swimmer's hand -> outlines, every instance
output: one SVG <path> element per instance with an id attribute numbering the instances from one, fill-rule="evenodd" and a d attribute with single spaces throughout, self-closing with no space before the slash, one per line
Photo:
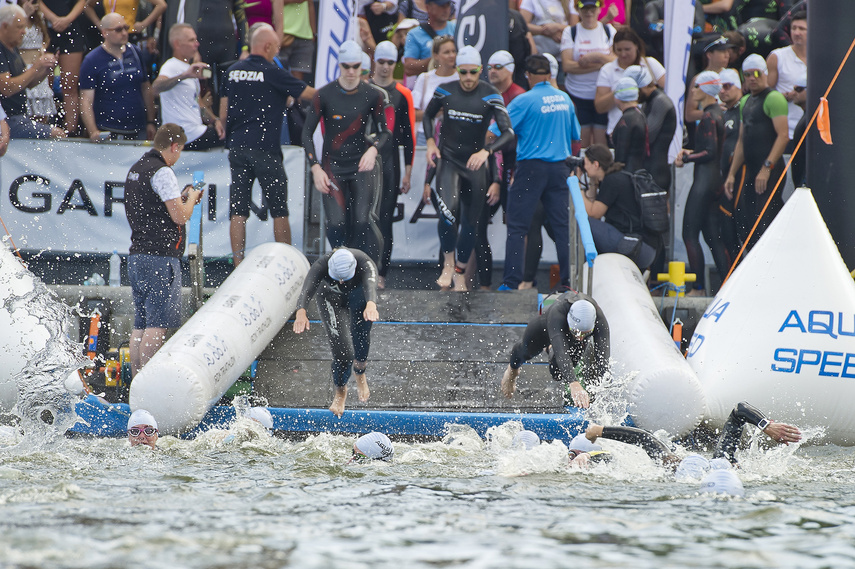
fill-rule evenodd
<path id="1" fill-rule="evenodd" d="M 801 433 L 798 428 L 784 423 L 770 422 L 763 432 L 775 441 L 786 444 L 799 442 L 801 439 Z"/>
<path id="2" fill-rule="evenodd" d="M 323 194 L 328 194 L 332 191 L 332 186 L 329 178 L 320 165 L 316 164 L 311 167 L 315 188 Z"/>
<path id="3" fill-rule="evenodd" d="M 363 313 L 364 320 L 373 322 L 379 320 L 379 313 L 377 309 L 376 305 L 373 301 L 369 301 L 366 303 L 366 307 Z"/>
<path id="4" fill-rule="evenodd" d="M 474 153 L 470 157 L 467 162 L 467 169 L 474 171 L 479 170 L 484 164 L 487 160 L 489 156 L 489 151 L 483 149 L 479 151 Z"/>
<path id="5" fill-rule="evenodd" d="M 423 203 L 427 205 L 428 204 L 430 204 L 431 200 L 431 191 L 432 193 L 431 187 L 429 184 L 425 184 L 425 187 L 423 193 Z"/>
<path id="6" fill-rule="evenodd" d="M 487 194 L 487 204 L 491 206 L 495 205 L 499 202 L 500 198 L 500 187 L 499 183 L 494 182 L 489 186 Z"/>
<path id="7" fill-rule="evenodd" d="M 433 138 L 429 138 L 426 143 L 427 151 L 426 160 L 428 167 L 432 167 L 436 166 L 436 161 L 441 158 L 440 152 Z"/>
<path id="8" fill-rule="evenodd" d="M 578 381 L 575 381 L 569 384 L 572 401 L 574 406 L 586 409 L 590 406 L 590 397 Z"/>
<path id="9" fill-rule="evenodd" d="M 293 331 L 298 334 L 310 329 L 310 324 L 306 310 L 301 308 L 297 310 L 293 327 Z"/>
<path id="10" fill-rule="evenodd" d="M 362 156 L 359 162 L 358 169 L 359 172 L 367 172 L 372 170 L 376 164 L 376 160 L 378 152 L 377 148 L 375 146 L 371 146 L 365 152 Z"/>
<path id="11" fill-rule="evenodd" d="M 594 442 L 602 435 L 603 431 L 603 426 L 596 424 L 592 423 L 586 428 L 585 436 L 589 441 Z"/>

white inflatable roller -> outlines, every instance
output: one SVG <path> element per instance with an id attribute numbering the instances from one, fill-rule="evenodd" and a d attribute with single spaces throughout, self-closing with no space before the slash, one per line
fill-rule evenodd
<path id="1" fill-rule="evenodd" d="M 852 411 L 852 402 L 855 397 L 855 285 L 808 189 L 800 188 L 795 191 L 758 242 L 721 289 L 697 326 L 688 350 L 688 361 L 696 373 L 706 394 L 707 418 L 713 426 L 721 426 L 736 403 L 746 400 L 760 409 L 771 419 L 805 427 L 816 426 L 825 428 L 825 442 L 841 445 L 855 445 L 855 415 Z"/>
<path id="2" fill-rule="evenodd" d="M 174 434 L 192 429 L 265 348 L 295 311 L 298 298 L 309 267 L 307 259 L 293 246 L 277 243 L 267 243 L 254 248 L 198 312 L 170 338 L 133 380 L 128 398 L 132 409 L 146 409 L 154 415 L 161 431 Z"/>
<path id="3" fill-rule="evenodd" d="M 4 243 L 0 248 L 0 328 L 0 396 L 0 412 L 7 413 L 15 406 L 18 398 L 18 389 L 14 377 L 23 370 L 35 355 L 44 349 L 50 337 L 49 327 L 30 311 L 30 304 L 37 295 L 49 293 L 42 283 L 15 257 Z"/>
<path id="4" fill-rule="evenodd" d="M 624 255 L 611 253 L 598 255 L 594 264 L 592 295 L 602 309 L 609 323 L 612 373 L 637 373 L 628 386 L 629 413 L 637 427 L 653 431 L 663 429 L 672 436 L 681 436 L 691 431 L 700 423 L 705 409 L 704 394 L 694 373 L 675 345 L 660 317 L 646 285 L 636 265 Z"/>

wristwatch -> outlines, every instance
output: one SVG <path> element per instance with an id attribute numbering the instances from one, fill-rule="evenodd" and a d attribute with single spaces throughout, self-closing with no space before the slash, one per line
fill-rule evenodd
<path id="1" fill-rule="evenodd" d="M 771 421 L 767 418 L 763 418 L 762 420 L 758 422 L 757 426 L 762 432 L 769 425 Z"/>
<path id="2" fill-rule="evenodd" d="M 772 168 L 772 162 L 768 159 L 763 162 L 763 167 L 770 169 Z"/>

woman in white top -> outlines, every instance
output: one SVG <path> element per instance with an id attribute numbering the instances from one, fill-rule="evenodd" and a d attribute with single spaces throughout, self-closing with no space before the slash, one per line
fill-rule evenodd
<path id="1" fill-rule="evenodd" d="M 561 43 L 561 56 L 562 66 L 565 73 L 565 86 L 574 103 L 581 128 L 581 144 L 584 149 L 594 143 L 606 144 L 607 115 L 596 111 L 594 103 L 599 72 L 602 67 L 615 59 L 611 46 L 617 30 L 609 24 L 604 25 L 597 20 L 599 11 L 598 0 L 578 0 L 577 5 L 581 18 L 581 22 L 564 30 Z"/>
<path id="2" fill-rule="evenodd" d="M 595 100 L 595 105 L 597 112 L 608 112 L 609 119 L 606 133 L 611 134 L 622 113 L 615 105 L 613 87 L 623 77 L 625 69 L 632 65 L 639 65 L 647 68 L 658 85 L 664 89 L 665 83 L 665 68 L 654 58 L 645 56 L 644 44 L 638 34 L 630 28 L 622 28 L 614 35 L 613 48 L 616 59 L 601 68 L 598 76 Z"/>
<path id="3" fill-rule="evenodd" d="M 806 12 L 800 10 L 792 17 L 790 32 L 792 40 L 792 45 L 774 50 L 770 54 L 767 59 L 768 75 L 768 85 L 784 94 L 788 102 L 788 124 L 789 136 L 792 140 L 794 131 L 804 112 L 796 101 L 799 95 L 794 86 L 796 81 L 807 74 L 807 56 L 806 52 L 807 32 Z"/>
<path id="4" fill-rule="evenodd" d="M 426 142 L 425 135 L 423 131 L 422 120 L 425 108 L 432 98 L 437 87 L 445 83 L 449 83 L 458 79 L 455 68 L 457 50 L 453 36 L 441 36 L 434 39 L 432 50 L 432 58 L 429 66 L 430 70 L 419 75 L 412 92 L 414 106 L 416 114 L 417 134 L 417 146 L 424 146 Z"/>

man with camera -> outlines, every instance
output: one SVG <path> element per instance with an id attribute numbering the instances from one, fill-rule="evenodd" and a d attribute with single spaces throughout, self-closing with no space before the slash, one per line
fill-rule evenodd
<path id="1" fill-rule="evenodd" d="M 516 290 L 523 278 L 525 247 L 525 241 L 538 201 L 542 201 L 549 221 L 553 229 L 560 269 L 561 285 L 568 287 L 570 276 L 569 235 L 569 194 L 565 180 L 572 172 L 564 160 L 572 154 L 578 155 L 580 148 L 580 126 L 575 114 L 575 108 L 568 95 L 552 86 L 549 60 L 542 55 L 531 55 L 526 60 L 526 71 L 531 90 L 515 98 L 508 107 L 513 129 L 517 137 L 517 164 L 514 181 L 508 192 L 506 254 L 503 284 L 498 290 Z"/>
<path id="2" fill-rule="evenodd" d="M 201 150 L 223 146 L 225 137 L 224 125 L 202 99 L 200 79 L 210 79 L 211 70 L 209 65 L 200 61 L 198 52 L 199 42 L 195 31 L 189 24 L 177 23 L 169 29 L 169 42 L 173 51 L 173 56 L 163 64 L 159 75 L 152 84 L 155 97 L 160 95 L 162 122 L 179 124 L 184 129 L 188 139 L 185 150 Z M 210 123 L 207 127 L 202 119 L 203 113 Z"/>

